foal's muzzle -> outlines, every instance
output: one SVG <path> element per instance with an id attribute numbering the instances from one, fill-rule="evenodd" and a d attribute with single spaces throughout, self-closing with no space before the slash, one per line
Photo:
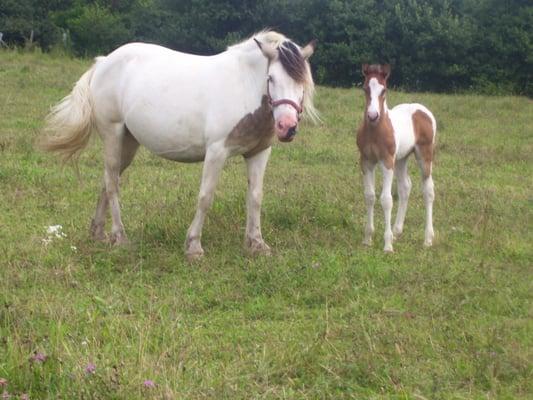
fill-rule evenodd
<path id="1" fill-rule="evenodd" d="M 376 123 L 379 118 L 379 113 L 374 111 L 369 111 L 367 114 L 368 120 L 372 123 Z"/>

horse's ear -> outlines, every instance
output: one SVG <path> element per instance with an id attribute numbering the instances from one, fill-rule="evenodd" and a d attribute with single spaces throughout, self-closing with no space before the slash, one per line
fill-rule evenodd
<path id="1" fill-rule="evenodd" d="M 365 77 L 366 77 L 369 71 L 368 72 L 369 68 L 369 64 L 362 64 L 362 72 Z"/>
<path id="2" fill-rule="evenodd" d="M 382 66 L 382 74 L 385 80 L 387 80 L 389 77 L 391 72 L 391 68 L 390 64 L 386 64 Z"/>
<path id="3" fill-rule="evenodd" d="M 268 43 L 262 43 L 258 40 L 255 37 L 254 40 L 259 48 L 262 52 L 264 56 L 270 60 L 274 60 L 278 55 L 278 52 L 276 48 Z"/>
<path id="4" fill-rule="evenodd" d="M 304 47 L 301 50 L 302 55 L 304 59 L 308 59 L 314 52 L 316 48 L 317 43 L 317 39 L 313 39 Z"/>

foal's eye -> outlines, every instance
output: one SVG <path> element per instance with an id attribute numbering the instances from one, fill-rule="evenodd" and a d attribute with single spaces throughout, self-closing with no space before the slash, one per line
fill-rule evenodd
<path id="1" fill-rule="evenodd" d="M 272 76 L 270 75 L 269 74 L 267 79 L 269 81 L 267 82 L 274 83 L 274 80 Z"/>

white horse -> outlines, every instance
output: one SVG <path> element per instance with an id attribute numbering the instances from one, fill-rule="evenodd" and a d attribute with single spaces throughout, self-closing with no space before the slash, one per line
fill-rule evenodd
<path id="1" fill-rule="evenodd" d="M 411 181 L 408 175 L 407 164 L 408 156 L 413 152 L 421 169 L 423 194 L 426 208 L 425 246 L 432 246 L 434 235 L 432 216 L 432 210 L 434 198 L 434 185 L 432 177 L 432 166 L 436 129 L 436 121 L 432 113 L 422 104 L 401 104 L 389 110 L 386 101 L 387 80 L 390 74 L 390 65 L 372 65 L 364 64 L 362 70 L 365 80 L 363 87 L 366 97 L 366 105 L 364 118 L 357 135 L 357 142 L 361 156 L 361 165 L 364 176 L 364 191 L 367 208 L 367 219 L 363 244 L 371 245 L 374 231 L 373 214 L 375 200 L 374 181 L 374 172 L 376 164 L 380 163 L 384 177 L 381 198 L 381 202 L 385 218 L 384 251 L 393 252 L 392 242 L 394 237 L 402 233 L 411 186 Z M 394 174 L 398 180 L 399 205 L 393 231 L 391 228 L 392 197 L 391 192 Z"/>
<path id="2" fill-rule="evenodd" d="M 252 253 L 269 253 L 270 249 L 262 237 L 260 223 L 263 177 L 275 133 L 280 141 L 289 142 L 294 138 L 301 113 L 306 112 L 313 120 L 317 116 L 313 103 L 314 84 L 307 59 L 313 54 L 315 41 L 301 48 L 281 34 L 271 31 L 263 31 L 217 55 L 201 56 L 182 53 L 152 44 L 133 43 L 122 46 L 105 57 L 98 57 L 95 63 L 79 80 L 70 94 L 54 107 L 47 119 L 47 135 L 42 144 L 46 150 L 59 152 L 65 160 L 77 155 L 85 147 L 94 128 L 99 134 L 104 144 L 104 182 L 91 225 L 91 233 L 94 239 L 105 240 L 104 226 L 107 208 L 111 209 L 112 225 L 110 239 L 112 243 L 121 244 L 127 241 L 119 206 L 119 176 L 131 163 L 140 143 L 159 156 L 175 161 L 188 162 L 204 161 L 202 178 L 196 213 L 187 233 L 185 248 L 188 259 L 202 257 L 201 234 L 206 213 L 211 205 L 216 184 L 226 158 L 242 154 L 246 161 L 248 174 L 247 219 L 245 244 Z"/>

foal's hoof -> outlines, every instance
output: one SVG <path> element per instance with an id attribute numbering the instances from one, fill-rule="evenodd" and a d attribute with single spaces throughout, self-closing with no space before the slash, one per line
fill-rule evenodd
<path id="1" fill-rule="evenodd" d="M 397 240 L 401 235 L 403 231 L 403 228 L 395 227 L 393 229 L 393 240 Z"/>
<path id="2" fill-rule="evenodd" d="M 117 232 L 115 233 L 111 233 L 109 240 L 112 245 L 119 246 L 125 245 L 129 244 L 129 240 L 124 232 Z"/>
<path id="3" fill-rule="evenodd" d="M 428 248 L 431 247 L 432 247 L 433 243 L 432 239 L 426 239 L 424 242 L 424 247 Z"/>
<path id="4" fill-rule="evenodd" d="M 190 251 L 186 252 L 186 255 L 187 261 L 191 263 L 197 261 L 201 260 L 203 257 L 204 253 L 203 249 L 199 249 L 201 250 Z"/>
<path id="5" fill-rule="evenodd" d="M 261 255 L 270 256 L 272 252 L 271 253 L 271 248 L 262 240 L 253 240 L 247 239 L 246 242 L 246 248 L 248 252 L 251 256 L 257 256 Z"/>
<path id="6" fill-rule="evenodd" d="M 390 254 L 394 253 L 394 251 L 392 245 L 390 246 L 385 246 L 384 248 L 384 252 L 388 254 Z"/>
<path id="7" fill-rule="evenodd" d="M 371 247 L 373 242 L 371 238 L 365 238 L 362 243 L 363 245 L 367 247 Z"/>

